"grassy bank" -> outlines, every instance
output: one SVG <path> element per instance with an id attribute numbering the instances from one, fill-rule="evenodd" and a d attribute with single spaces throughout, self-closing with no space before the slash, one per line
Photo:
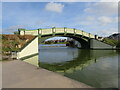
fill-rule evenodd
<path id="1" fill-rule="evenodd" d="M 120 48 L 120 40 L 117 39 L 105 38 L 104 37 L 103 42 L 104 42 L 110 45 L 115 46 L 118 48 Z"/>

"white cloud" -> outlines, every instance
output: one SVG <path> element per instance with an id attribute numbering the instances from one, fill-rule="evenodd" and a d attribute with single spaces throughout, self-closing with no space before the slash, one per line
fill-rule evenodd
<path id="1" fill-rule="evenodd" d="M 99 17 L 98 20 L 100 22 L 104 24 L 107 24 L 112 23 L 112 18 L 107 17 L 105 16 L 101 16 L 103 17 Z"/>
<path id="2" fill-rule="evenodd" d="M 64 5 L 60 3 L 57 3 L 52 2 L 48 3 L 45 7 L 45 8 L 48 12 L 49 11 L 60 13 L 63 11 Z"/>
<path id="3" fill-rule="evenodd" d="M 83 25 L 85 31 L 86 30 L 88 32 L 95 34 L 99 36 L 104 36 L 102 37 L 107 36 L 108 36 L 114 33 L 117 33 L 118 31 L 117 27 L 118 23 L 118 17 L 103 16 L 98 16 L 100 17 L 94 16 L 88 16 L 82 17 L 78 16 L 80 17 L 75 18 L 75 22 L 79 25 Z"/>
<path id="4" fill-rule="evenodd" d="M 53 0 L 50 1 L 56 2 L 118 2 L 120 0 Z M 48 2 L 51 0 L 1 0 L 3 2 Z"/>
<path id="5" fill-rule="evenodd" d="M 95 17 L 93 16 L 88 16 L 84 17 L 77 17 L 75 18 L 75 22 L 82 25 L 90 25 L 94 23 L 95 21 Z"/>
<path id="6" fill-rule="evenodd" d="M 18 30 L 18 28 L 24 28 L 26 26 L 24 25 L 17 25 L 13 26 L 10 26 L 10 27 L 6 29 L 2 29 L 2 33 L 4 30 L 4 33 L 12 33 L 13 35 L 14 32 Z"/>
<path id="7" fill-rule="evenodd" d="M 113 24 L 111 25 L 116 24 L 117 26 L 118 21 L 118 17 L 113 17 L 101 16 L 102 17 L 98 17 L 98 19 L 97 19 L 100 24 L 102 25 Z"/>
<path id="8" fill-rule="evenodd" d="M 100 0 L 100 2 L 119 2 L 120 0 Z"/>
<path id="9" fill-rule="evenodd" d="M 89 13 L 95 15 L 93 14 L 98 15 L 104 15 L 102 16 L 111 15 L 117 15 L 118 11 L 118 3 L 116 2 L 99 2 L 95 3 L 93 5 L 93 3 L 90 5 L 88 5 L 90 6 L 83 10 L 87 13 Z"/>
<path id="10" fill-rule="evenodd" d="M 120 17 L 118 17 L 118 22 L 120 22 Z"/>
<path id="11" fill-rule="evenodd" d="M 114 20 L 114 22 L 118 23 L 118 17 L 116 17 L 112 20 Z"/>
<path id="12" fill-rule="evenodd" d="M 2 2 L 50 2 L 50 1 L 50 0 L 2 0 Z M 52 1 L 55 2 L 100 2 L 100 0 L 51 0 Z"/>
<path id="13" fill-rule="evenodd" d="M 95 17 L 91 16 L 87 16 L 89 17 L 86 17 L 86 20 L 91 21 L 95 20 Z"/>
<path id="14" fill-rule="evenodd" d="M 91 33 L 93 33 L 97 35 L 105 37 L 111 35 L 115 33 L 118 33 L 118 29 L 116 28 L 108 28 L 110 29 L 98 30 Z"/>

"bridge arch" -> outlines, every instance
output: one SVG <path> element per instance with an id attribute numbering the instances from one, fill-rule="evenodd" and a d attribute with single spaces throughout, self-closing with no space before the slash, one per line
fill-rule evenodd
<path id="1" fill-rule="evenodd" d="M 54 35 L 50 35 L 48 36 L 49 35 L 45 36 L 39 37 L 39 43 L 40 43 L 46 40 L 47 39 L 54 37 L 67 37 L 72 38 L 77 41 L 81 44 L 81 48 L 85 48 L 83 49 L 87 48 L 85 49 L 90 48 L 90 44 L 89 46 L 90 42 L 89 44 L 89 39 L 81 38 L 83 37 L 78 37 L 71 35 L 63 35 L 65 34 L 61 35 L 63 34 L 57 35 L 59 34 L 56 35 L 52 36 Z"/>
<path id="2" fill-rule="evenodd" d="M 96 38 L 96 36 L 89 33 L 85 32 L 84 31 L 72 28 L 64 28 L 66 27 L 62 28 L 57 28 L 53 27 L 55 28 L 43 29 L 30 30 L 22 29 L 18 29 L 20 35 L 33 35 L 38 36 L 41 41 L 42 41 L 48 38 L 57 36 L 68 37 L 72 38 L 76 40 L 80 43 L 82 48 L 90 48 L 89 41 L 89 39 L 94 38 Z"/>

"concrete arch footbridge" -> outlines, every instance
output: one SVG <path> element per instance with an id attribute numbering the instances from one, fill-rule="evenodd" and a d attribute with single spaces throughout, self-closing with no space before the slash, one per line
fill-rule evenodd
<path id="1" fill-rule="evenodd" d="M 42 41 L 41 42 L 51 37 L 61 36 L 64 37 L 69 37 L 74 39 L 78 41 L 79 43 L 80 41 L 81 47 L 81 48 L 86 49 L 110 49 L 114 48 L 112 46 L 102 42 L 99 39 L 98 41 L 98 36 L 96 35 L 94 35 L 90 33 L 84 32 L 83 30 L 79 30 L 74 28 L 69 28 L 63 27 L 65 28 L 60 28 L 52 27 L 54 28 L 42 29 L 30 30 L 22 29 L 18 29 L 18 33 L 21 35 L 32 35 L 36 36 L 36 39 L 32 40 L 34 41 L 31 41 L 30 45 L 28 44 L 25 49 L 27 50 L 22 50 L 20 51 L 24 51 L 21 55 L 19 55 L 20 57 L 27 56 L 28 56 L 28 54 L 26 55 L 24 52 L 28 52 L 32 50 L 36 45 L 37 49 L 36 47 L 36 51 L 38 54 L 38 40 Z M 31 52 L 30 54 L 32 54 Z"/>
<path id="2" fill-rule="evenodd" d="M 57 28 L 53 27 L 55 28 L 43 29 L 30 30 L 22 29 L 17 29 L 19 30 L 19 34 L 22 35 L 34 35 L 39 37 L 41 42 L 45 40 L 46 39 L 50 38 L 51 37 L 60 36 L 65 37 L 69 37 L 74 39 L 81 43 L 81 47 L 84 48 L 90 48 L 90 39 L 98 39 L 98 36 L 96 35 L 94 35 L 90 33 L 85 32 L 82 30 L 75 29 L 73 28 L 74 29 L 70 28 L 64 28 L 66 27 L 62 28 Z"/>

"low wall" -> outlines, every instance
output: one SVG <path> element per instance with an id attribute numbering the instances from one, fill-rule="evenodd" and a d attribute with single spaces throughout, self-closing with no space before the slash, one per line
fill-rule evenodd
<path id="1" fill-rule="evenodd" d="M 17 59 L 19 59 L 27 57 L 38 53 L 38 37 L 36 37 L 28 43 L 27 42 L 27 46 L 26 44 L 25 47 L 20 50 L 17 54 Z"/>
<path id="2" fill-rule="evenodd" d="M 113 49 L 113 46 L 110 45 L 100 41 L 94 39 L 90 39 L 90 49 Z"/>

